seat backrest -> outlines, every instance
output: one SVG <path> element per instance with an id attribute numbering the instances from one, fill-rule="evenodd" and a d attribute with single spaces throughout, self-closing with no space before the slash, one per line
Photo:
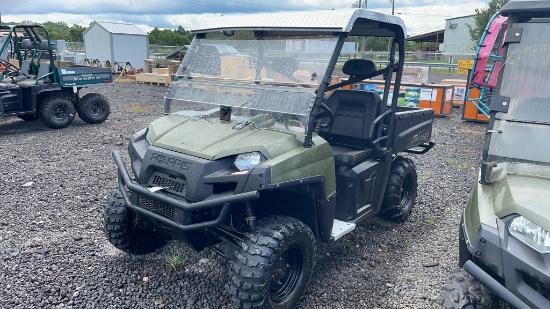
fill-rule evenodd
<path id="1" fill-rule="evenodd" d="M 48 40 L 42 40 L 39 45 L 39 49 L 44 51 L 48 51 L 49 50 L 48 46 L 49 48 Z"/>
<path id="2" fill-rule="evenodd" d="M 40 64 L 39 70 L 37 76 L 37 77 L 41 77 L 41 76 L 45 75 L 50 72 L 50 62 L 48 61 L 41 61 Z"/>
<path id="3" fill-rule="evenodd" d="M 20 49 L 29 50 L 33 48 L 32 44 L 30 39 L 23 39 L 20 44 Z"/>
<path id="4" fill-rule="evenodd" d="M 333 144 L 361 147 L 374 147 L 371 139 L 370 132 L 372 124 L 377 116 L 382 112 L 382 101 L 379 95 L 375 92 L 351 90 L 335 90 L 328 98 L 326 104 L 335 116 L 331 127 L 322 130 L 318 133 Z"/>
<path id="5" fill-rule="evenodd" d="M 23 62 L 22 60 L 20 71 L 25 74 L 31 74 L 30 72 L 31 64 L 31 60 L 24 60 Z"/>

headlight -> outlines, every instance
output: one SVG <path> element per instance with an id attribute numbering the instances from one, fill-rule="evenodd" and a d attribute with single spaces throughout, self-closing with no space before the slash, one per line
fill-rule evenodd
<path id="1" fill-rule="evenodd" d="M 509 226 L 509 230 L 510 234 L 527 245 L 531 247 L 541 253 L 550 253 L 550 233 L 529 220 L 522 216 L 518 216 L 512 220 Z"/>
<path id="2" fill-rule="evenodd" d="M 149 128 L 146 128 L 145 131 L 145 139 L 150 145 L 151 143 L 151 138 Z"/>
<path id="3" fill-rule="evenodd" d="M 256 152 L 249 152 L 251 153 L 247 153 L 239 154 L 236 158 L 234 162 L 235 166 L 241 171 L 243 171 L 251 169 L 260 163 L 261 159 L 260 153 Z"/>

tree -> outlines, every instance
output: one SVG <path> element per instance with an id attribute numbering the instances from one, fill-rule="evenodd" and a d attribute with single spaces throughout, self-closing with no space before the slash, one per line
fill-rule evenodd
<path id="1" fill-rule="evenodd" d="M 83 42 L 83 32 L 88 28 L 75 24 L 70 28 L 69 33 L 70 41 L 73 42 Z"/>
<path id="2" fill-rule="evenodd" d="M 475 25 L 466 24 L 469 29 L 469 33 L 472 39 L 477 45 L 480 40 L 485 29 L 488 23 L 492 16 L 502 8 L 510 0 L 491 0 L 488 4 L 486 8 L 479 9 L 475 9 L 474 21 Z"/>
<path id="3" fill-rule="evenodd" d="M 152 31 L 148 33 L 149 35 L 149 40 L 150 44 L 156 45 L 175 46 L 181 46 L 186 45 L 190 43 L 190 33 L 180 26 L 179 25 L 178 29 L 174 30 L 165 29 L 161 30 L 156 27 Z"/>
<path id="4" fill-rule="evenodd" d="M 69 26 L 64 22 L 54 22 L 48 21 L 43 23 L 50 35 L 50 39 L 52 40 L 65 39 L 69 38 Z"/>

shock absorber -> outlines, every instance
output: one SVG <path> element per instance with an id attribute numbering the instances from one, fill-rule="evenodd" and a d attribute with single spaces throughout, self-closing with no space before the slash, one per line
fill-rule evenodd
<path id="1" fill-rule="evenodd" d="M 256 217 L 253 211 L 253 210 L 252 206 L 250 202 L 246 202 L 246 206 L 245 208 L 246 212 L 246 216 L 245 220 L 248 224 L 250 228 L 254 228 L 255 227 Z"/>

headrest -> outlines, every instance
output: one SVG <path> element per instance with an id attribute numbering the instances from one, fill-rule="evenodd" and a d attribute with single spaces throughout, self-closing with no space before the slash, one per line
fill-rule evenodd
<path id="1" fill-rule="evenodd" d="M 376 70 L 376 66 L 374 62 L 370 60 L 364 59 L 350 59 L 345 62 L 342 69 L 342 72 L 347 75 L 354 76 L 371 76 Z"/>
<path id="2" fill-rule="evenodd" d="M 30 39 L 23 39 L 20 44 L 20 49 L 32 49 L 32 44 Z"/>
<path id="3" fill-rule="evenodd" d="M 43 40 L 40 42 L 39 49 L 42 50 L 48 50 L 48 40 Z"/>

